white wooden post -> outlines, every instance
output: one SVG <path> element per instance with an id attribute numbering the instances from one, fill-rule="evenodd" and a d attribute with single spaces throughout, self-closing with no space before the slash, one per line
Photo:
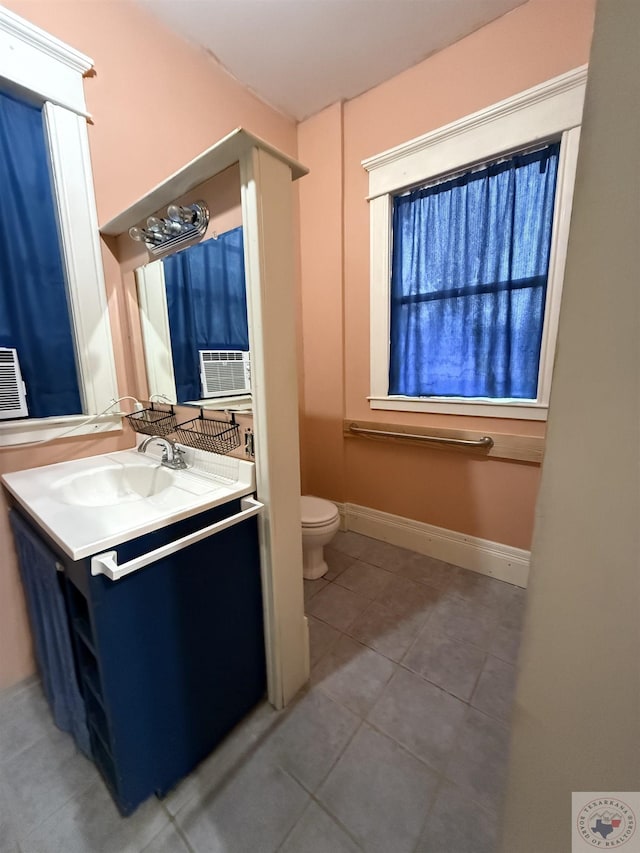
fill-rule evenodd
<path id="1" fill-rule="evenodd" d="M 292 242 L 292 175 L 290 166 L 262 148 L 252 147 L 240 157 L 241 188 L 250 343 L 252 363 L 252 388 L 256 446 L 256 474 L 258 499 L 266 505 L 260 520 L 260 530 L 269 700 L 277 709 L 285 706 L 309 677 L 308 626 L 304 615 L 300 510 L 300 480 L 295 327 L 295 288 Z"/>

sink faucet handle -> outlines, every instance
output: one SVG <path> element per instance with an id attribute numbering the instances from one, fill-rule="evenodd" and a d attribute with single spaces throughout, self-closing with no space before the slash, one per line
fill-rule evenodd
<path id="1" fill-rule="evenodd" d="M 185 451 L 179 447 L 170 439 L 160 436 L 149 436 L 142 441 L 138 448 L 138 452 L 144 453 L 150 444 L 156 444 L 162 447 L 161 464 L 172 469 L 184 469 L 188 467 L 185 458 Z"/>
<path id="2" fill-rule="evenodd" d="M 163 453 L 163 457 L 168 457 L 169 459 L 173 459 L 180 458 L 180 456 L 184 454 L 184 451 L 180 448 L 171 440 L 167 439 L 167 444 L 164 449 Z"/>
<path id="3" fill-rule="evenodd" d="M 187 464 L 185 460 L 185 451 L 171 440 L 165 438 L 165 445 L 162 456 L 162 463 L 170 467 L 177 469 L 183 469 L 187 467 Z"/>

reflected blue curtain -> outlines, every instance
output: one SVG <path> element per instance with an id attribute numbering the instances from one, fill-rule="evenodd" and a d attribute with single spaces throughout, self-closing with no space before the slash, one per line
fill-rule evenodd
<path id="1" fill-rule="evenodd" d="M 27 401 L 30 417 L 40 417 L 80 413 L 82 409 L 78 385 L 73 341 L 51 184 L 41 111 L 0 92 L 0 346 L 17 348 L 21 370 L 27 389 Z"/>
<path id="2" fill-rule="evenodd" d="M 389 393 L 413 396 L 447 396 L 532 399 L 536 397 L 558 159 L 559 143 L 532 153 L 524 154 L 431 187 L 418 189 L 394 200 L 391 299 L 391 333 Z"/>
<path id="3" fill-rule="evenodd" d="M 167 257 L 163 260 L 173 361 L 178 402 L 199 399 L 201 395 L 199 356 L 198 351 L 202 349 L 224 349 L 249 350 L 242 228 L 240 227 Z"/>

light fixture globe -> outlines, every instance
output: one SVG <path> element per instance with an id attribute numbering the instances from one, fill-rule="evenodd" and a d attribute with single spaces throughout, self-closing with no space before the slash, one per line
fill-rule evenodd
<path id="1" fill-rule="evenodd" d="M 207 206 L 202 200 L 188 205 L 182 205 L 172 204 L 168 206 L 166 219 L 155 215 L 148 217 L 145 227 L 134 226 L 129 231 L 130 238 L 138 242 L 144 242 L 150 254 L 154 256 L 164 255 L 175 249 L 198 242 L 205 235 L 209 222 L 209 211 Z"/>

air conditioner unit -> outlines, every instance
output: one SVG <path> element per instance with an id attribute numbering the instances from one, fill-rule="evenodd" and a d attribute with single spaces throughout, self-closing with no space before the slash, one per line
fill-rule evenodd
<path id="1" fill-rule="evenodd" d="M 203 398 L 248 394 L 251 390 L 250 355 L 249 351 L 231 350 L 199 350 L 200 372 Z"/>
<path id="2" fill-rule="evenodd" d="M 28 409 L 26 401 L 26 388 L 22 378 L 16 349 L 0 347 L 0 419 L 8 419 L 28 416 Z"/>

